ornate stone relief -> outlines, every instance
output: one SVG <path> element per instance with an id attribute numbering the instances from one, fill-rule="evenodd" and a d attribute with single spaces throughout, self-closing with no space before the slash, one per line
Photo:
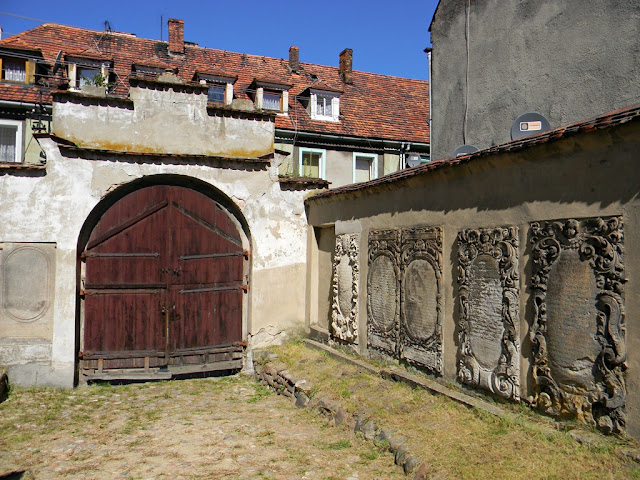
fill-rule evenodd
<path id="1" fill-rule="evenodd" d="M 400 249 L 400 236 L 398 230 L 373 230 L 369 233 L 368 242 L 368 258 L 367 299 L 367 343 L 370 348 L 374 348 L 395 357 L 398 353 L 400 302 L 400 271 L 399 267 Z"/>
<path id="2" fill-rule="evenodd" d="M 0 248 L 0 339 L 12 337 L 27 338 L 39 338 L 50 339 L 52 330 L 55 268 L 55 244 L 47 243 L 1 243 Z"/>
<path id="3" fill-rule="evenodd" d="M 411 363 L 425 367 L 433 373 L 443 375 L 442 342 L 442 231 L 441 227 L 415 227 L 403 229 L 401 235 L 401 264 L 402 268 L 401 287 L 400 357 Z"/>
<path id="4" fill-rule="evenodd" d="M 358 328 L 358 305 L 359 271 L 358 257 L 359 253 L 359 234 L 341 234 L 336 237 L 336 244 L 333 267 L 332 286 L 332 312 L 331 333 L 332 337 L 348 343 L 357 344 Z"/>
<path id="5" fill-rule="evenodd" d="M 467 229 L 458 232 L 458 275 L 460 310 L 458 376 L 462 382 L 481 387 L 506 398 L 518 401 L 520 397 L 519 362 L 519 285 L 518 262 L 518 227 Z"/>
<path id="6" fill-rule="evenodd" d="M 442 343 L 442 229 L 438 227 L 415 227 L 406 229 L 374 230 L 369 233 L 369 270 L 367 282 L 367 319 L 368 346 L 418 366 L 423 367 L 436 374 L 443 374 Z"/>
<path id="7" fill-rule="evenodd" d="M 623 223 L 621 217 L 610 217 L 537 222 L 531 224 L 531 234 L 533 265 L 532 282 L 534 309 L 534 320 L 530 333 L 534 354 L 533 378 L 534 382 L 533 405 L 554 416 L 570 416 L 608 432 L 623 433 L 625 426 L 626 388 L 624 374 L 626 364 L 624 306 Z"/>

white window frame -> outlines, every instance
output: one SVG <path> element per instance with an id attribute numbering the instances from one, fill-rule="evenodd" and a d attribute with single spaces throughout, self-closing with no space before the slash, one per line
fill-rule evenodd
<path id="1" fill-rule="evenodd" d="M 356 183 L 356 157 L 363 157 L 371 159 L 370 166 L 370 180 L 378 178 L 378 154 L 364 153 L 353 152 L 353 156 L 352 157 L 353 161 L 352 166 L 352 175 L 353 183 Z"/>
<path id="2" fill-rule="evenodd" d="M 310 99 L 309 106 L 310 110 L 309 112 L 312 120 L 339 122 L 340 108 L 340 96 L 338 93 L 316 90 L 310 90 Z M 318 96 L 331 98 L 332 115 L 317 114 L 317 104 Z"/>
<path id="3" fill-rule="evenodd" d="M 22 163 L 23 149 L 23 121 L 19 120 L 0 119 L 0 125 L 4 125 L 17 126 L 16 139 L 16 143 L 14 159 L 11 163 Z"/>
<path id="4" fill-rule="evenodd" d="M 98 73 L 102 75 L 104 79 L 108 82 L 110 71 L 110 67 L 108 63 L 89 59 L 85 60 L 80 58 L 73 57 L 73 60 L 67 60 L 68 68 L 69 88 L 75 90 L 80 90 L 81 88 L 80 69 L 89 69 L 98 70 Z"/>
<path id="5" fill-rule="evenodd" d="M 302 165 L 303 153 L 313 153 L 320 154 L 319 166 L 320 178 L 322 179 L 326 179 L 326 150 L 322 149 L 317 149 L 301 147 L 299 149 L 298 171 L 300 176 L 302 177 L 303 166 Z"/>
<path id="6" fill-rule="evenodd" d="M 275 112 L 280 115 L 288 115 L 288 90 L 284 89 L 274 88 L 259 86 L 256 90 L 255 104 L 257 109 L 261 110 L 265 110 Z M 265 89 L 269 94 L 279 95 L 280 99 L 280 107 L 278 110 L 272 109 L 264 109 L 264 97 Z"/>

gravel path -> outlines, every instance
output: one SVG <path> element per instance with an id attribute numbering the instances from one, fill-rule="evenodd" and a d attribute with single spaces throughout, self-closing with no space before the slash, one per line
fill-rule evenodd
<path id="1" fill-rule="evenodd" d="M 21 480 L 44 479 L 283 479 L 353 480 L 406 478 L 395 465 L 391 456 L 344 428 L 328 426 L 325 419 L 310 411 L 296 409 L 289 400 L 271 393 L 250 378 L 234 376 L 226 377 L 119 386 L 93 386 L 67 390 L 43 389 L 14 390 L 7 401 L 0 405 L 0 477 L 15 471 L 26 471 Z"/>

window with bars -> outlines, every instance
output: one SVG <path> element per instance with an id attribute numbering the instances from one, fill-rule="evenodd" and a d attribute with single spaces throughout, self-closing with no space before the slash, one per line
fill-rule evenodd
<path id="1" fill-rule="evenodd" d="M 0 162 L 14 162 L 18 163 L 21 161 L 22 153 L 22 122 L 11 120 L 0 120 Z"/>

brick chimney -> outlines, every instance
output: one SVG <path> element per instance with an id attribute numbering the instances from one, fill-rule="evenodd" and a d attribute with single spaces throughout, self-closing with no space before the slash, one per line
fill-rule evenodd
<path id="1" fill-rule="evenodd" d="M 340 54 L 339 59 L 339 69 L 340 75 L 345 84 L 353 84 L 352 70 L 352 66 L 353 50 L 349 48 L 345 48 Z"/>
<path id="2" fill-rule="evenodd" d="M 299 61 L 299 48 L 296 46 L 291 46 L 289 49 L 289 67 L 292 72 L 297 73 L 298 73 L 300 68 Z"/>
<path id="3" fill-rule="evenodd" d="M 184 55 L 184 21 L 176 19 L 168 19 L 169 45 L 169 53 L 171 54 Z"/>

